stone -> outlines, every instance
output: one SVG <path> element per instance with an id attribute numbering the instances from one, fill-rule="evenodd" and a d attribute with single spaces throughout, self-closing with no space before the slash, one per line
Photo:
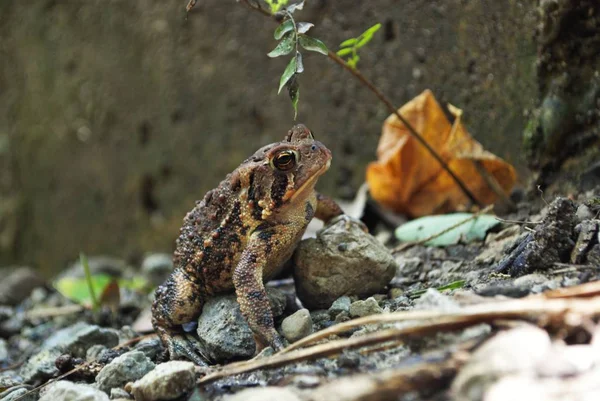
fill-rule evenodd
<path id="1" fill-rule="evenodd" d="M 223 398 L 223 401 L 301 401 L 302 399 L 292 390 L 288 388 L 274 387 L 265 387 L 263 388 L 257 388 L 245 389 L 235 394 Z"/>
<path id="2" fill-rule="evenodd" d="M 161 285 L 168 277 L 173 270 L 172 255 L 164 253 L 158 253 L 146 256 L 142 262 L 141 269 L 142 272 L 149 281 L 155 286 Z"/>
<path id="3" fill-rule="evenodd" d="M 110 398 L 111 400 L 122 399 L 132 399 L 131 395 L 128 392 L 121 388 L 112 388 L 110 392 Z"/>
<path id="4" fill-rule="evenodd" d="M 281 330 L 284 337 L 291 343 L 295 342 L 313 333 L 313 324 L 310 313 L 307 309 L 302 309 L 283 319 L 281 326 Z"/>
<path id="5" fill-rule="evenodd" d="M 43 349 L 58 349 L 75 357 L 85 358 L 87 350 L 94 345 L 103 345 L 108 348 L 116 346 L 120 341 L 116 330 L 103 328 L 95 325 L 91 325 L 84 322 L 78 322 L 78 323 L 58 331 L 45 340 L 42 346 Z"/>
<path id="6" fill-rule="evenodd" d="M 383 309 L 379 305 L 373 297 L 369 297 L 369 298 L 365 300 L 361 300 L 353 302 L 350 306 L 349 312 L 351 317 L 362 317 L 375 314 L 383 313 Z"/>
<path id="7" fill-rule="evenodd" d="M 372 236 L 364 232 L 361 225 L 341 219 L 327 226 L 317 233 L 317 237 L 303 240 L 299 245 L 293 256 L 294 264 L 294 275 L 297 294 L 304 306 L 310 309 L 329 308 L 335 300 L 344 295 L 350 296 L 355 295 L 362 298 L 381 292 L 396 274 L 397 264 L 389 250 Z"/>
<path id="8" fill-rule="evenodd" d="M 56 400 L 65 401 L 109 401 L 109 397 L 101 391 L 89 385 L 83 384 L 77 384 L 67 381 L 59 381 L 50 385 L 40 398 L 39 401 L 58 401 Z"/>
<path id="9" fill-rule="evenodd" d="M 126 353 L 114 359 L 101 370 L 96 377 L 96 381 L 98 388 L 108 394 L 112 388 L 122 387 L 127 383 L 141 378 L 155 368 L 155 364 L 140 351 L 135 350 Z"/>
<path id="10" fill-rule="evenodd" d="M 39 352 L 27 360 L 20 370 L 20 374 L 24 381 L 28 383 L 32 383 L 44 381 L 54 376 L 59 372 L 55 365 L 55 359 L 64 353 L 60 350 L 55 348 L 50 349 L 46 349 Z"/>
<path id="11" fill-rule="evenodd" d="M 334 301 L 331 306 L 328 310 L 329 314 L 332 318 L 334 318 L 338 315 L 343 312 L 349 312 L 350 307 L 351 303 L 351 299 L 347 296 L 342 296 Z"/>
<path id="12" fill-rule="evenodd" d="M 578 222 L 581 222 L 585 220 L 589 220 L 594 218 L 594 214 L 587 205 L 583 204 L 581 204 L 577 207 L 576 214 L 576 218 Z"/>
<path id="13" fill-rule="evenodd" d="M 0 338 L 0 366 L 4 363 L 8 361 L 9 357 L 8 349 L 6 340 Z"/>
<path id="14" fill-rule="evenodd" d="M 20 388 L 10 389 L 10 388 L 0 394 L 2 401 L 35 401 L 38 399 L 35 393 L 31 393 L 27 395 L 25 395 L 29 390 L 23 387 L 18 387 Z"/>
<path id="15" fill-rule="evenodd" d="M 28 267 L 18 267 L 1 280 L 0 281 L 0 305 L 5 305 L 14 306 L 26 299 L 35 288 L 44 285 L 44 281 L 39 273 Z"/>
<path id="16" fill-rule="evenodd" d="M 233 294 L 214 297 L 207 300 L 198 321 L 197 333 L 204 346 L 205 355 L 215 362 L 225 362 L 233 359 L 250 358 L 255 354 L 255 341 L 252 333 L 241 313 L 235 294 Z M 285 308 L 286 297 L 281 291 L 274 288 L 266 288 L 274 317 L 281 316 Z"/>
<path id="17" fill-rule="evenodd" d="M 482 399 L 487 389 L 501 377 L 525 371 L 531 371 L 544 357 L 551 350 L 551 341 L 546 331 L 534 326 L 524 326 L 499 333 L 477 348 L 468 361 L 459 372 L 453 382 L 451 388 L 454 395 L 453 399 L 468 400 Z"/>
<path id="18" fill-rule="evenodd" d="M 108 349 L 105 345 L 96 344 L 89 348 L 86 352 L 86 361 L 90 362 L 97 361 L 104 352 L 108 350 Z"/>
<path id="19" fill-rule="evenodd" d="M 196 380 L 195 375 L 195 366 L 193 363 L 184 361 L 172 361 L 160 364 L 152 371 L 131 385 L 131 392 L 137 401 L 148 401 L 169 400 L 178 398 L 189 392 L 194 388 Z"/>

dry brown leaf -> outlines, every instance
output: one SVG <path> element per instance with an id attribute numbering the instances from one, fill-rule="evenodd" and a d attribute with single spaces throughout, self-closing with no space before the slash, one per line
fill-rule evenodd
<path id="1" fill-rule="evenodd" d="M 469 200 L 450 176 L 431 155 L 409 132 L 396 115 L 392 114 L 385 120 L 377 151 L 378 161 L 371 163 L 367 169 L 367 180 L 373 198 L 390 209 L 415 217 L 464 209 Z M 461 110 L 450 106 L 450 110 L 456 117 L 454 124 L 450 123 L 430 90 L 426 90 L 401 108 L 399 112 L 421 135 L 441 157 L 481 203 L 490 204 L 496 200 L 497 196 L 488 186 L 477 170 L 474 161 L 478 161 L 499 184 L 506 193 L 510 191 L 516 180 L 515 169 L 505 161 L 484 149 L 481 144 L 472 138 L 461 123 Z"/>

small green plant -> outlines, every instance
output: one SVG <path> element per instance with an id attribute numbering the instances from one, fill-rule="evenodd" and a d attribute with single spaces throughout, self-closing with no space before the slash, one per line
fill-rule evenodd
<path id="1" fill-rule="evenodd" d="M 96 296 L 94 289 L 93 281 L 87 257 L 82 251 L 80 254 L 80 262 L 84 270 L 86 281 L 88 286 L 88 290 L 90 295 L 92 306 L 93 311 L 96 312 L 100 309 L 100 305 Z"/>
<path id="2" fill-rule="evenodd" d="M 265 2 L 269 7 L 272 14 L 277 13 L 281 8 L 287 4 L 289 0 L 265 0 Z"/>
<path id="3" fill-rule="evenodd" d="M 323 42 L 306 34 L 314 25 L 307 22 L 295 22 L 293 15 L 294 11 L 303 9 L 304 2 L 301 3 L 293 4 L 285 8 L 282 13 L 283 17 L 283 21 L 276 29 L 274 33 L 274 38 L 280 41 L 276 47 L 267 55 L 272 58 L 287 55 L 294 52 L 292 58 L 288 64 L 280 78 L 278 93 L 286 86 L 294 109 L 294 120 L 297 116 L 297 108 L 300 92 L 299 90 L 298 75 L 304 71 L 304 67 L 301 54 L 299 48 L 301 47 L 308 51 L 318 52 L 327 56 L 328 50 Z"/>
<path id="4" fill-rule="evenodd" d="M 377 23 L 368 29 L 356 38 L 351 38 L 344 41 L 340 44 L 340 50 L 337 51 L 337 55 L 343 58 L 347 57 L 345 60 L 348 66 L 354 69 L 357 69 L 357 64 L 360 59 L 358 53 L 358 49 L 363 47 L 370 42 L 376 32 L 381 28 L 381 24 Z"/>

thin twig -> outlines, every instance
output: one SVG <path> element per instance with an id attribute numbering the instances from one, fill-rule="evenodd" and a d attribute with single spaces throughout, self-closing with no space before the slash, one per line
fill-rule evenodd
<path id="1" fill-rule="evenodd" d="M 469 222 L 490 211 L 495 206 L 492 204 L 479 211 L 475 213 L 471 216 L 449 227 L 426 238 L 422 239 L 418 241 L 410 242 L 401 244 L 393 249 L 391 253 L 396 253 L 404 251 L 409 248 L 415 246 L 424 244 L 449 232 L 455 229 L 460 226 Z"/>
<path id="2" fill-rule="evenodd" d="M 391 341 L 399 340 L 408 336 L 432 334 L 447 330 L 456 330 L 482 323 L 490 323 L 497 319 L 537 320 L 544 317 L 543 322 L 552 322 L 563 321 L 566 315 L 573 316 L 578 315 L 582 319 L 600 315 L 600 301 L 599 297 L 588 299 L 545 299 L 541 297 L 532 297 L 519 300 L 501 302 L 467 307 L 456 313 L 448 313 L 436 311 L 418 311 L 398 312 L 386 315 L 378 315 L 379 321 L 400 321 L 415 320 L 419 323 L 406 327 L 393 327 L 358 337 L 331 341 L 327 343 L 314 345 L 305 349 L 296 349 L 299 345 L 305 345 L 306 341 L 301 340 L 277 354 L 260 359 L 230 364 L 221 370 L 207 375 L 198 381 L 199 384 L 205 384 L 225 377 L 266 368 L 272 368 L 302 361 L 316 359 L 341 353 L 345 350 Z M 313 335 L 306 338 L 313 340 L 323 337 Z M 339 328 L 339 324 L 330 329 Z M 352 320 L 348 323 L 358 323 Z M 421 319 L 414 319 L 420 315 Z"/>
<path id="3" fill-rule="evenodd" d="M 389 112 L 395 115 L 405 126 L 409 132 L 438 162 L 441 166 L 452 178 L 471 202 L 480 207 L 484 206 L 473 194 L 456 174 L 450 168 L 446 162 L 442 158 L 416 130 L 399 112 L 389 99 L 369 80 L 357 69 L 350 67 L 341 57 L 329 50 L 327 56 L 333 61 L 349 72 L 373 93 L 385 105 Z M 274 15 L 257 5 L 254 5 L 247 0 L 241 0 L 242 3 L 251 9 L 271 18 L 275 19 Z"/>

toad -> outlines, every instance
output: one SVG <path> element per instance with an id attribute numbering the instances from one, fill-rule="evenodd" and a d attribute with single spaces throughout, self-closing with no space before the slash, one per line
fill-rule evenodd
<path id="1" fill-rule="evenodd" d="M 328 170 L 332 157 L 330 150 L 314 138 L 310 130 L 303 125 L 295 125 L 282 141 L 262 147 L 223 180 L 216 189 L 209 191 L 185 217 L 173 256 L 174 270 L 166 282 L 157 288 L 152 309 L 153 325 L 172 359 L 184 357 L 200 365 L 206 365 L 201 343 L 190 334 L 183 331 L 181 325 L 192 321 L 200 315 L 206 298 L 235 290 L 241 312 L 254 335 L 258 350 L 268 345 L 279 351 L 285 344 L 275 328 L 264 283 L 278 273 L 283 265 L 291 256 L 311 219 L 315 217 L 327 222 L 342 214 L 341 208 L 331 199 L 315 192 L 314 187 L 319 177 Z"/>

